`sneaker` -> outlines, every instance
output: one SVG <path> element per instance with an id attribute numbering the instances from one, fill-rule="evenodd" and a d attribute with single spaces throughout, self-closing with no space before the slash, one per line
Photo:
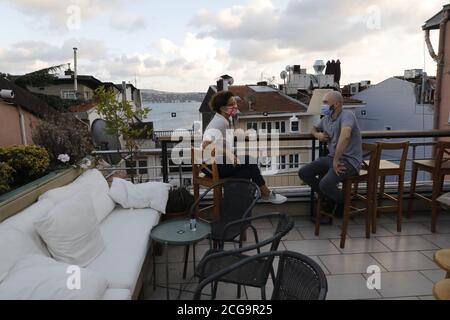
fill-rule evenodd
<path id="1" fill-rule="evenodd" d="M 276 193 L 273 191 L 271 191 L 269 195 L 270 196 L 264 197 L 263 196 L 263 200 L 265 200 L 273 204 L 279 205 L 285 203 L 287 200 L 287 198 L 281 195 Z"/>

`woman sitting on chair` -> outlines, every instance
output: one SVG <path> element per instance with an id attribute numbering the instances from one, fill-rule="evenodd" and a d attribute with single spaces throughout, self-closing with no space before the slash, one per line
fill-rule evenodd
<path id="1" fill-rule="evenodd" d="M 215 161 L 218 168 L 220 178 L 239 178 L 251 180 L 259 186 L 263 199 L 275 204 L 281 204 L 287 201 L 287 198 L 272 191 L 267 187 L 256 161 L 248 156 L 245 157 L 245 163 L 242 164 L 238 157 L 232 152 L 234 143 L 234 135 L 227 135 L 227 130 L 232 130 L 231 118 L 237 114 L 238 110 L 237 102 L 233 94 L 229 90 L 215 94 L 210 102 L 210 108 L 216 112 L 216 113 L 205 131 L 203 139 L 202 147 L 204 154 L 217 155 L 214 157 L 206 157 L 205 162 L 211 165 L 211 161 Z"/>

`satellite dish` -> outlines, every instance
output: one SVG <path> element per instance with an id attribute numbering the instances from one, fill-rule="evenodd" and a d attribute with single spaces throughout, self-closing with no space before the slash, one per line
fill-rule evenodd
<path id="1" fill-rule="evenodd" d="M 107 134 L 105 130 L 107 123 L 104 119 L 98 119 L 93 122 L 91 129 L 91 133 L 93 140 L 94 144 L 98 149 L 103 150 L 117 150 L 121 149 L 120 141 L 116 136 Z M 122 159 L 119 155 L 116 154 L 104 156 L 104 160 L 111 164 L 118 164 Z"/>
<path id="2" fill-rule="evenodd" d="M 286 71 L 282 71 L 280 75 L 281 79 L 285 80 L 287 77 L 287 72 Z"/>
<path id="3" fill-rule="evenodd" d="M 286 70 L 285 68 L 286 72 L 291 72 L 292 71 L 292 67 L 290 65 L 286 66 Z"/>

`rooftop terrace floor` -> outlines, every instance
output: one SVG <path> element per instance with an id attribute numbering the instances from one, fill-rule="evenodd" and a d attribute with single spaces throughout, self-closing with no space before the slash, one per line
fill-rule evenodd
<path id="1" fill-rule="evenodd" d="M 287 212 L 294 218 L 295 226 L 283 240 L 278 249 L 294 251 L 310 256 L 323 268 L 328 280 L 328 300 L 394 299 L 407 300 L 433 300 L 432 291 L 433 284 L 445 278 L 446 273 L 433 262 L 434 251 L 444 248 L 450 248 L 450 214 L 443 210 L 438 219 L 438 233 L 432 234 L 430 230 L 430 211 L 416 211 L 411 219 L 404 219 L 402 233 L 396 233 L 396 223 L 394 214 L 385 213 L 378 221 L 378 232 L 369 240 L 365 238 L 364 217 L 356 217 L 350 221 L 347 243 L 345 249 L 339 249 L 339 242 L 341 221 L 337 218 L 331 226 L 321 226 L 320 238 L 314 235 L 314 226 L 307 215 L 298 215 L 298 205 L 292 203 L 281 206 L 258 205 L 254 215 L 277 212 Z M 182 279 L 184 247 L 169 247 L 169 283 L 171 299 L 177 299 L 180 283 L 187 283 Z M 145 288 L 143 299 L 152 300 L 166 300 L 165 277 L 165 254 L 156 258 L 156 281 L 158 286 L 154 292 L 151 285 Z M 369 290 L 366 284 L 367 268 L 372 265 L 378 265 L 382 271 L 380 290 Z M 236 285 L 220 283 L 217 294 L 217 300 L 236 300 Z M 257 222 L 258 236 L 263 239 L 272 235 L 275 227 L 271 220 Z M 244 287 L 241 300 L 261 300 L 260 289 Z M 181 300 L 191 300 L 197 286 L 196 282 L 187 286 L 181 296 Z M 197 247 L 196 257 L 198 262 L 209 248 L 208 241 L 203 241 Z M 273 288 L 270 278 L 266 287 L 269 299 Z M 201 299 L 210 300 L 210 290 L 208 285 L 204 290 L 205 296 Z M 188 271 L 188 277 L 193 274 L 192 255 L 191 256 Z M 252 234 L 248 232 L 248 242 L 254 242 Z M 232 249 L 233 245 L 228 243 L 228 248 Z"/>

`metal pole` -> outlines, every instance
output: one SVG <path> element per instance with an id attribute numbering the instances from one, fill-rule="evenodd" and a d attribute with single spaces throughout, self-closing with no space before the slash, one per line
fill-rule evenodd
<path id="1" fill-rule="evenodd" d="M 77 95 L 78 87 L 77 76 L 78 78 L 77 61 L 77 47 L 73 48 L 74 52 L 74 90 L 76 95 Z"/>
<path id="2" fill-rule="evenodd" d="M 161 142 L 162 150 L 162 170 L 164 184 L 169 182 L 168 171 L 168 156 L 167 145 L 167 141 L 163 141 Z"/>
<path id="3" fill-rule="evenodd" d="M 310 200 L 310 213 L 311 217 L 313 217 L 315 212 L 315 202 L 314 204 L 315 197 L 315 193 L 313 189 L 311 187 Z M 312 150 L 311 159 L 313 163 L 316 159 L 316 140 L 314 139 L 312 139 Z"/>

